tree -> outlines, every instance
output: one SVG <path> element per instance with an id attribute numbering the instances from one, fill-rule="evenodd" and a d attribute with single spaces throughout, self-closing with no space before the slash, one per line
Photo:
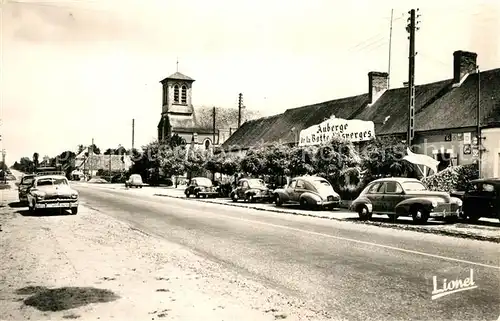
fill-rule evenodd
<path id="1" fill-rule="evenodd" d="M 160 165 L 163 172 L 168 178 L 175 175 L 182 175 L 186 169 L 184 155 L 185 155 L 180 148 L 174 149 L 169 148 L 165 150 L 162 154 L 160 160 Z"/>
<path id="2" fill-rule="evenodd" d="M 60 164 L 61 168 L 65 171 L 67 177 L 69 177 L 71 174 L 76 168 L 76 154 L 72 151 L 64 151 L 56 157 L 55 162 L 56 164 Z"/>
<path id="3" fill-rule="evenodd" d="M 84 151 L 86 149 L 84 145 L 82 144 L 80 144 L 79 146 L 78 144 L 77 151 L 78 149 L 77 153 L 78 155 Z"/>
<path id="4" fill-rule="evenodd" d="M 187 152 L 187 157 L 185 158 L 184 165 L 188 175 L 188 178 L 201 174 L 201 170 L 204 169 L 204 165 L 206 160 L 209 156 L 207 151 L 201 150 L 195 148 L 183 149 L 182 147 L 178 150 Z"/>
<path id="5" fill-rule="evenodd" d="M 266 174 L 274 176 L 282 176 L 290 174 L 290 159 L 289 155 L 291 150 L 288 146 L 281 144 L 274 144 L 267 147 L 263 150 L 262 156 L 264 157 L 264 165 Z"/>
<path id="6" fill-rule="evenodd" d="M 101 152 L 99 148 L 94 144 L 92 144 L 91 146 L 90 144 L 90 149 L 93 153 L 93 154 L 97 155 L 101 154 Z"/>
<path id="7" fill-rule="evenodd" d="M 406 145 L 396 138 L 386 137 L 379 137 L 364 144 L 361 148 L 362 167 L 366 172 L 366 177 L 368 181 L 379 177 L 394 176 L 408 176 L 412 177 L 416 175 L 416 170 L 413 164 L 412 164 L 402 159 L 406 154 Z"/>
<path id="8" fill-rule="evenodd" d="M 39 165 L 39 155 L 36 151 L 33 155 L 33 168 L 34 166 L 33 170 L 36 171 L 38 169 Z"/>
<path id="9" fill-rule="evenodd" d="M 288 154 L 288 158 L 289 174 L 292 176 L 299 176 L 309 174 L 314 174 L 316 170 L 315 167 L 314 157 L 317 147 L 310 147 L 298 146 L 293 148 L 292 148 Z"/>
<path id="10" fill-rule="evenodd" d="M 262 148 L 250 149 L 241 161 L 241 170 L 249 175 L 256 176 L 266 174 L 266 157 L 265 148 L 260 147 Z"/>

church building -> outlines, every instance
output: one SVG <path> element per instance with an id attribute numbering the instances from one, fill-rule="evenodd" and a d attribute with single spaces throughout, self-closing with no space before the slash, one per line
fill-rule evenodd
<path id="1" fill-rule="evenodd" d="M 194 143 L 199 148 L 203 148 L 207 149 L 214 145 L 221 145 L 238 127 L 238 108 L 204 107 L 194 107 L 192 102 L 193 92 L 193 84 L 195 80 L 177 71 L 173 74 L 161 81 L 163 92 L 161 117 L 158 126 L 158 140 L 161 141 L 176 134 L 185 139 L 188 144 Z M 242 123 L 250 118 L 255 118 L 257 113 L 250 113 L 242 111 Z"/>

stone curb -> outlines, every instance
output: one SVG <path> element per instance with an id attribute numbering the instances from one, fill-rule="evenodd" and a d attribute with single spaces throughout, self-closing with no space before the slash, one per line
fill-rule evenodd
<path id="1" fill-rule="evenodd" d="M 246 205 L 235 203 L 224 203 L 216 202 L 204 199 L 188 199 L 184 197 L 165 194 L 160 194 L 156 193 L 152 196 L 157 196 L 181 199 L 188 201 L 196 201 L 227 206 L 231 206 L 256 210 L 285 214 L 312 217 L 348 222 L 356 224 L 360 224 L 376 226 L 380 227 L 425 233 L 443 235 L 454 237 L 484 241 L 496 243 L 500 243 L 500 235 L 496 237 L 494 236 L 488 236 L 473 234 L 470 233 L 438 229 L 428 229 L 422 226 L 416 226 L 391 223 L 367 221 L 362 221 L 350 219 L 344 219 L 327 216 L 311 214 L 293 211 L 286 211 L 270 208 L 258 208 Z"/>

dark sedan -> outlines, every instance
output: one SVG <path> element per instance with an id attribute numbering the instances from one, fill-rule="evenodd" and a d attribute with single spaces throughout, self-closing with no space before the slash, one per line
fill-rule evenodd
<path id="1" fill-rule="evenodd" d="M 481 217 L 496 218 L 500 219 L 500 178 L 495 178 L 493 179 L 480 179 L 471 181 L 467 187 L 461 198 L 463 202 L 463 213 L 464 217 L 471 222 L 474 222 L 480 219 Z"/>

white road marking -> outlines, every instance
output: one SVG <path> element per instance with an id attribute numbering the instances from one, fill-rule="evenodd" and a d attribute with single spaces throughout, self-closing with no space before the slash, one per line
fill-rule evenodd
<path id="1" fill-rule="evenodd" d="M 230 216 L 218 213 L 217 216 L 220 217 L 252 223 L 298 232 L 334 239 L 340 240 L 382 248 L 401 252 L 414 254 L 429 257 L 450 261 L 480 266 L 493 269 L 500 270 L 500 266 L 496 266 L 448 257 L 434 254 L 411 250 L 375 243 L 337 236 L 311 231 L 275 224 L 254 220 Z M 124 195 L 125 198 L 131 198 L 136 201 L 140 201 L 149 202 L 146 200 L 140 200 L 136 198 Z M 183 208 L 179 206 L 173 206 L 181 208 Z M 500 319 L 496 321 L 500 321 Z"/>

